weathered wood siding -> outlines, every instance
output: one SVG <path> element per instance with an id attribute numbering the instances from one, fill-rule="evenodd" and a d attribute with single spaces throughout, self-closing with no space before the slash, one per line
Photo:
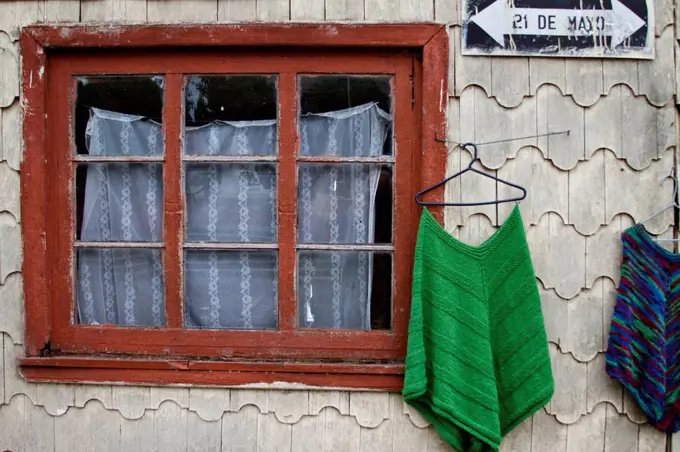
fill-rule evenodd
<path id="1" fill-rule="evenodd" d="M 480 157 L 487 168 L 528 187 L 529 196 L 521 205 L 541 289 L 557 391 L 550 404 L 504 439 L 503 452 L 664 452 L 671 439 L 646 425 L 638 409 L 604 373 L 604 355 L 620 256 L 619 233 L 670 200 L 671 180 L 659 185 L 676 161 L 676 56 L 679 12 L 672 0 L 656 0 L 657 56 L 653 61 L 620 61 L 460 57 L 459 0 L 4 0 L 0 6 L 0 449 L 14 452 L 155 450 L 160 451 L 448 451 L 432 428 L 394 393 L 294 390 L 242 390 L 52 385 L 27 384 L 17 372 L 16 357 L 22 354 L 23 324 L 19 192 L 21 150 L 17 39 L 20 25 L 45 21 L 117 22 L 310 21 L 336 20 L 365 21 L 434 20 L 451 24 L 452 59 L 450 73 L 449 140 L 478 142 L 567 130 L 571 133 L 480 147 Z M 479 243 L 503 220 L 512 206 L 449 209 L 445 217 L 450 231 L 463 240 Z M 446 195 L 452 199 L 492 199 L 498 187 L 477 177 L 449 184 Z M 649 227 L 657 234 L 672 235 L 674 218 L 668 212 Z M 470 155 L 451 145 L 449 172 L 469 162 Z M 680 436 L 671 449 L 680 452 Z"/>

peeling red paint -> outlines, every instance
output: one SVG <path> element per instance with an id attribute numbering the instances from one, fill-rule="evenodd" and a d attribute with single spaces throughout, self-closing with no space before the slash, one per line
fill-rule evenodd
<path id="1" fill-rule="evenodd" d="M 422 48 L 443 27 L 437 24 L 425 23 L 393 24 L 358 24 L 336 23 L 312 24 L 279 23 L 275 24 L 251 24 L 162 25 L 158 24 L 142 25 L 36 25 L 23 29 L 45 48 L 91 48 L 126 47 L 130 48 L 155 47 L 232 46 L 287 46 L 340 47 L 399 47 Z"/>
<path id="2" fill-rule="evenodd" d="M 181 142 L 182 136 L 182 126 L 184 115 L 183 106 L 183 78 L 181 74 L 167 74 L 165 80 L 166 92 L 163 115 L 163 130 L 166 156 L 164 167 L 164 232 L 165 250 L 163 254 L 164 259 L 166 298 L 166 315 L 168 328 L 183 328 L 182 306 L 183 286 L 182 270 L 184 231 L 183 172 L 181 156 L 182 152 Z"/>
<path id="3" fill-rule="evenodd" d="M 25 28 L 22 35 L 25 159 L 22 165 L 22 203 L 25 256 L 24 263 L 28 357 L 36 357 L 47 345 L 51 357 L 26 359 L 22 363 L 24 375 L 37 381 L 118 381 L 137 383 L 243 384 L 284 381 L 326 386 L 399 389 L 403 370 L 398 364 L 381 365 L 368 363 L 404 359 L 410 300 L 411 268 L 419 211 L 413 199 L 414 192 L 444 176 L 447 149 L 433 138 L 445 134 L 445 100 L 448 62 L 448 40 L 445 27 L 430 25 L 279 24 L 275 25 L 138 26 L 74 27 L 40 26 Z M 297 133 L 295 123 L 297 115 L 296 74 L 302 72 L 395 73 L 395 138 L 396 142 L 393 329 L 389 331 L 296 330 L 297 309 L 295 301 Z M 182 329 L 182 270 L 183 216 L 181 142 L 182 73 L 233 72 L 278 72 L 280 94 L 279 221 L 280 294 L 279 331 L 203 331 Z M 69 117 L 73 73 L 160 73 L 166 76 L 164 136 L 166 146 L 164 207 L 167 328 L 121 328 L 107 325 L 89 326 L 72 324 L 74 278 L 72 268 L 73 235 L 72 188 L 74 169 Z M 188 49 L 161 54 L 154 52 L 129 52 L 119 47 L 186 46 L 212 46 L 306 46 L 306 53 L 285 51 L 242 52 L 214 50 L 200 55 Z M 91 362 L 72 355 L 127 354 L 127 359 L 102 358 Z M 386 47 L 408 48 L 423 55 L 422 64 L 407 53 L 385 51 Z M 236 363 L 235 359 L 295 360 L 280 366 L 261 362 Z M 88 52 L 51 54 L 52 49 L 89 48 Z M 152 357 L 174 357 L 160 366 Z M 344 47 L 326 54 L 323 47 Z M 192 361 L 201 356 L 221 361 Z M 420 108 L 412 109 L 412 91 Z M 150 357 L 141 368 L 138 357 Z M 110 48 L 106 55 L 92 50 Z M 318 360 L 303 365 L 296 360 Z M 436 192 L 431 198 L 441 198 L 444 192 Z"/>
<path id="4" fill-rule="evenodd" d="M 45 56 L 39 44 L 28 33 L 22 33 L 20 40 L 22 59 L 22 86 L 23 154 L 24 158 L 21 164 L 21 197 L 23 252 L 23 266 L 26 327 L 26 346 L 28 355 L 37 355 L 50 340 L 49 329 L 49 300 L 47 280 L 46 203 L 47 191 L 45 182 L 45 89 L 44 78 L 35 84 L 31 83 L 34 69 L 45 66 Z"/>

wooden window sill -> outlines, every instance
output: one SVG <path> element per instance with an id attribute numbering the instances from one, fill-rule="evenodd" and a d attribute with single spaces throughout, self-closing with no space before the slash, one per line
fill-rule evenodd
<path id="1" fill-rule="evenodd" d="M 401 391 L 403 384 L 404 365 L 397 363 L 392 364 L 308 363 L 279 361 L 273 362 L 260 362 L 241 361 L 237 362 L 167 359 L 147 359 L 69 356 L 51 357 L 29 357 L 19 360 L 22 377 L 31 382 L 74 383 L 101 383 L 155 385 L 186 385 L 230 387 L 268 385 L 284 383 L 324 388 L 345 389 L 364 389 L 388 391 Z"/>

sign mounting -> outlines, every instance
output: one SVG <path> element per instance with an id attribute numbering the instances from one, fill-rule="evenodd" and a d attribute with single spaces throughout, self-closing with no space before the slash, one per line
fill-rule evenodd
<path id="1" fill-rule="evenodd" d="M 463 55 L 496 55 L 580 57 L 654 58 L 653 9 L 652 0 L 464 0 L 463 21 Z"/>

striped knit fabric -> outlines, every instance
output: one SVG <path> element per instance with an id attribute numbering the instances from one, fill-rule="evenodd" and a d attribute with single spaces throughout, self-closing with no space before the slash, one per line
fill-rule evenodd
<path id="1" fill-rule="evenodd" d="M 636 401 L 651 423 L 658 429 L 665 432 L 674 433 L 680 430 L 680 255 L 666 250 L 653 240 L 642 225 L 635 225 L 622 233 L 623 251 L 620 282 L 618 286 L 616 303 L 611 324 L 606 357 L 606 371 L 611 378 L 620 382 Z"/>
<path id="2" fill-rule="evenodd" d="M 537 285 L 518 206 L 495 234 L 480 246 L 470 246 L 459 241 L 447 233 L 424 208 L 422 213 L 415 253 L 411 310 L 403 398 L 432 423 L 442 437 L 458 451 L 496 451 L 505 435 L 549 401 L 554 389 L 548 345 Z"/>

